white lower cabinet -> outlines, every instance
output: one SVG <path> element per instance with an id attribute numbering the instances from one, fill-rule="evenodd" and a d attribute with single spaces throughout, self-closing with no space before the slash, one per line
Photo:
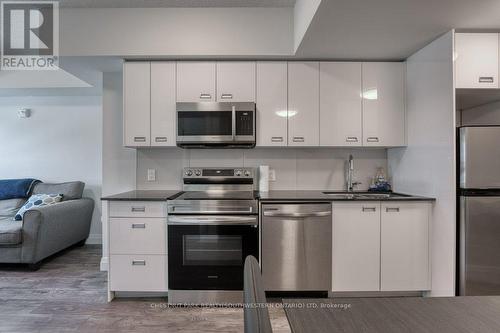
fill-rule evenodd
<path id="1" fill-rule="evenodd" d="M 146 292 L 165 292 L 168 290 L 167 283 L 167 260 L 166 255 L 116 255 L 110 254 L 110 290 L 115 291 Z"/>
<path id="2" fill-rule="evenodd" d="M 431 202 L 385 202 L 374 201 L 370 202 L 334 202 L 333 206 L 332 265 L 332 292 L 364 292 L 383 291 L 387 292 L 402 291 L 426 291 L 431 289 L 431 275 L 429 253 L 429 238 Z"/>
<path id="3" fill-rule="evenodd" d="M 381 291 L 413 291 L 430 290 L 431 285 L 430 276 L 429 245 L 429 226 L 430 204 L 424 203 L 408 202 L 404 203 L 398 202 L 383 202 L 381 208 Z"/>
<path id="4" fill-rule="evenodd" d="M 332 271 L 332 290 L 337 292 L 344 291 L 378 291 L 380 285 L 379 281 L 380 273 L 380 202 L 334 202 L 333 207 L 333 230 L 332 256 L 333 260 Z"/>
<path id="5" fill-rule="evenodd" d="M 109 216 L 108 220 L 109 242 L 109 291 L 146 292 L 168 292 L 167 255 L 167 241 L 166 202 L 116 201 L 109 203 Z"/>
<path id="6" fill-rule="evenodd" d="M 166 252 L 166 224 L 164 219 L 160 218 L 146 218 L 142 219 L 134 218 L 110 218 L 109 225 L 110 237 L 109 239 L 110 253 L 115 254 L 135 254 L 133 253 L 164 255 Z"/>

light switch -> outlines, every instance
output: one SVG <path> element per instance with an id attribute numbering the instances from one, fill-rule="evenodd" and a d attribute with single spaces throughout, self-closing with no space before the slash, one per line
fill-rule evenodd
<path id="1" fill-rule="evenodd" d="M 147 180 L 150 181 L 155 181 L 156 179 L 156 170 L 154 169 L 148 169 L 147 172 Z"/>

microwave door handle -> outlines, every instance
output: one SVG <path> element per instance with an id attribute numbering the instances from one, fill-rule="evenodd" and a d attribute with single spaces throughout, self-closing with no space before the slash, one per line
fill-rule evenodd
<path id="1" fill-rule="evenodd" d="M 236 108 L 233 104 L 232 109 L 232 141 L 235 141 L 236 131 Z"/>

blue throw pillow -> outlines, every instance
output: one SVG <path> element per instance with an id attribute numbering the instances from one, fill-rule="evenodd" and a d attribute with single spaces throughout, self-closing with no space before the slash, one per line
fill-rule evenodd
<path id="1" fill-rule="evenodd" d="M 14 219 L 19 221 L 23 219 L 24 214 L 26 211 L 44 206 L 51 205 L 61 201 L 63 196 L 60 194 L 36 194 L 31 196 L 28 200 L 19 210 L 16 215 Z"/>

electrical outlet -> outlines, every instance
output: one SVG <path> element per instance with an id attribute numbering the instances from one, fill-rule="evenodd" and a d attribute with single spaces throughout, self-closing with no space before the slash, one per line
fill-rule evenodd
<path id="1" fill-rule="evenodd" d="M 148 169 L 147 172 L 147 180 L 150 181 L 155 181 L 156 179 L 156 170 L 154 169 Z"/>
<path id="2" fill-rule="evenodd" d="M 269 172 L 269 181 L 276 181 L 276 173 L 275 169 L 270 169 Z"/>

